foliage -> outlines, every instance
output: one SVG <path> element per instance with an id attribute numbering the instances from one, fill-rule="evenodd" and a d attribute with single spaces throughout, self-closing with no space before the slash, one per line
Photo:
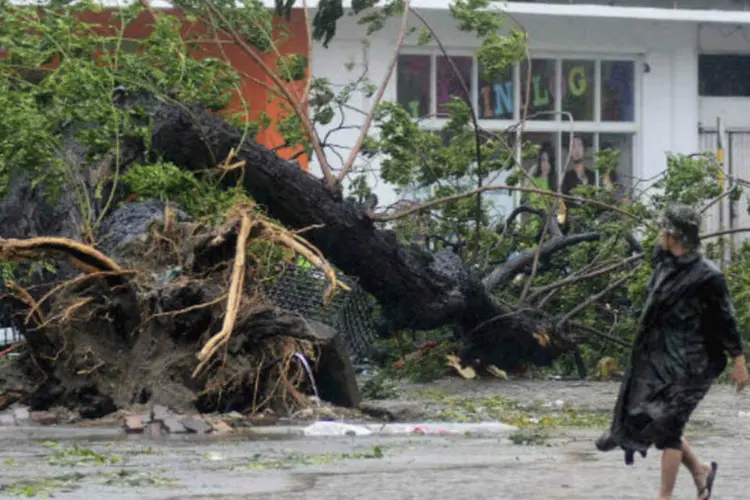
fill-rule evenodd
<path id="1" fill-rule="evenodd" d="M 102 13 L 97 2 L 83 1 L 56 10 L 54 2 L 35 7 L 6 7 L 0 11 L 0 46 L 7 47 L 7 57 L 0 60 L 0 104 L 4 110 L 4 119 L 0 127 L 0 191 L 5 189 L 9 176 L 16 172 L 29 175 L 50 190 L 71 189 L 78 193 L 82 210 L 92 219 L 92 205 L 98 201 L 109 205 L 105 186 L 117 186 L 121 162 L 119 145 L 126 140 L 146 140 L 150 135 L 138 108 L 116 106 L 117 90 L 123 86 L 131 93 L 146 92 L 218 110 L 225 108 L 239 82 L 239 75 L 224 61 L 208 57 L 200 59 L 195 57 L 196 41 L 181 35 L 181 21 L 174 15 L 155 15 L 151 32 L 143 40 L 132 40 L 125 37 L 129 26 L 144 12 L 139 3 L 110 13 Z M 81 188 L 76 173 L 79 166 L 111 158 L 113 172 L 102 181 L 92 200 Z M 69 138 L 71 133 L 87 153 L 84 159 L 61 150 L 63 138 Z M 90 16 L 99 14 L 100 18 L 92 21 Z M 88 224 L 95 225 L 98 220 L 89 220 Z"/>
<path id="2" fill-rule="evenodd" d="M 215 222 L 219 221 L 218 217 L 232 207 L 241 198 L 251 202 L 241 189 L 235 188 L 230 190 L 222 189 L 216 180 L 199 178 L 194 172 L 185 171 L 171 163 L 157 163 L 150 165 L 135 165 L 130 167 L 127 172 L 123 174 L 122 181 L 131 193 L 145 199 L 151 198 L 173 203 L 195 218 L 207 217 Z"/>
<path id="3" fill-rule="evenodd" d="M 361 393 L 363 398 L 373 400 L 393 399 L 397 397 L 400 392 L 397 386 L 390 377 L 382 373 L 378 373 L 373 377 L 364 382 L 361 387 Z"/>

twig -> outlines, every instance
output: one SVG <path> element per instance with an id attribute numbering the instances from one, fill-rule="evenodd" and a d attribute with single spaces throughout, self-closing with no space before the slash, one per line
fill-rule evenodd
<path id="1" fill-rule="evenodd" d="M 746 232 L 750 232 L 750 227 L 745 227 L 741 228 L 737 228 L 731 229 L 700 235 L 701 240 L 713 238 L 728 235 Z"/>
<path id="2" fill-rule="evenodd" d="M 701 208 L 699 212 L 702 215 L 718 202 L 734 193 L 734 189 L 729 189 L 720 195 L 714 198 Z"/>
<path id="3" fill-rule="evenodd" d="M 35 299 L 29 294 L 27 290 L 22 287 L 15 282 L 11 281 L 6 284 L 8 290 L 14 292 L 13 296 L 17 297 L 22 302 L 29 306 L 30 309 L 36 311 L 35 316 L 35 323 L 38 325 L 44 324 L 46 320 L 44 314 L 39 310 L 39 306 Z M 26 322 L 28 322 L 27 318 Z"/>
<path id="4" fill-rule="evenodd" d="M 608 265 L 590 273 L 576 276 L 572 276 L 558 281 L 546 286 L 540 288 L 529 296 L 529 301 L 530 301 L 542 294 L 556 289 L 565 286 L 582 281 L 604 275 L 627 265 L 630 263 L 643 258 L 644 254 L 638 254 L 622 260 L 623 261 Z"/>
<path id="5" fill-rule="evenodd" d="M 489 185 L 467 192 L 443 197 L 420 204 L 409 208 L 403 211 L 391 214 L 371 214 L 370 218 L 374 221 L 383 222 L 391 221 L 400 219 L 421 211 L 450 202 L 470 197 L 482 192 L 503 190 L 533 193 L 565 200 L 589 204 L 619 213 L 644 224 L 651 225 L 648 221 L 643 221 L 637 216 L 619 208 L 600 201 L 560 193 L 547 190 L 536 189 L 519 186 L 497 185 Z"/>
<path id="6" fill-rule="evenodd" d="M 227 294 L 222 294 L 222 295 L 211 301 L 193 305 L 182 309 L 152 314 L 142 322 L 145 323 L 151 320 L 156 318 L 170 316 L 174 316 L 184 314 L 191 312 L 195 310 L 201 309 L 215 305 L 219 303 L 227 298 Z"/>
<path id="7" fill-rule="evenodd" d="M 7 348 L 1 351 L 0 352 L 0 357 L 4 356 L 8 354 L 25 345 L 25 341 L 21 341 L 21 342 L 14 344 Z"/>
<path id="8" fill-rule="evenodd" d="M 398 38 L 388 67 L 378 90 L 374 97 L 371 108 L 364 121 L 361 127 L 361 131 L 347 160 L 337 177 L 336 180 L 339 184 L 344 180 L 352 168 L 363 143 L 368 133 L 377 108 L 383 96 L 398 61 L 399 54 L 407 33 L 408 24 L 409 6 L 409 0 L 404 0 L 402 20 Z"/>
<path id="9" fill-rule="evenodd" d="M 600 250 L 595 256 L 589 264 L 574 272 L 570 277 L 579 277 L 589 273 L 593 270 L 597 269 L 597 264 L 600 258 L 613 247 L 618 238 L 612 238 L 613 244 L 611 245 L 602 245 Z M 544 298 L 538 302 L 536 307 L 540 309 L 544 307 L 544 306 L 562 287 L 551 290 Z M 621 263 L 620 258 L 614 263 Z M 606 266 L 612 262 L 608 262 L 603 265 Z M 528 300 L 532 300 L 531 296 Z"/>
<path id="10" fill-rule="evenodd" d="M 620 345 L 624 347 L 629 347 L 632 345 L 630 343 L 622 339 L 613 336 L 607 333 L 602 332 L 594 328 L 582 323 L 575 321 L 570 321 L 569 323 L 571 327 L 580 329 L 585 330 L 590 333 L 612 342 Z"/>
<path id="11" fill-rule="evenodd" d="M 562 328 L 572 317 L 580 312 L 590 305 L 599 300 L 613 290 L 621 285 L 632 276 L 632 272 L 627 275 L 619 279 L 612 283 L 600 292 L 590 297 L 574 308 L 570 311 L 558 321 L 555 328 L 558 330 Z"/>
<path id="12" fill-rule="evenodd" d="M 26 318 L 26 323 L 34 315 L 44 302 L 50 298 L 53 295 L 61 290 L 70 286 L 82 283 L 90 279 L 108 276 L 117 276 L 127 274 L 135 274 L 135 271 L 108 271 L 104 272 L 98 272 L 81 275 L 60 284 L 53 288 L 48 292 L 37 302 L 36 306 L 29 311 Z"/>
<path id="13" fill-rule="evenodd" d="M 525 284 L 518 302 L 522 303 L 525 299 L 528 293 L 534 278 L 538 270 L 543 243 L 546 236 L 552 220 L 552 215 L 548 215 L 545 220 L 545 224 L 541 232 L 534 257 L 531 271 Z"/>
<path id="14" fill-rule="evenodd" d="M 532 263 L 537 250 L 527 249 L 519 256 L 514 259 L 507 262 L 502 266 L 496 268 L 483 279 L 483 286 L 489 291 L 512 280 L 516 275 L 522 272 Z M 587 242 L 597 241 L 600 237 L 599 232 L 589 232 L 591 233 L 574 234 L 551 239 L 544 243 L 541 250 L 541 254 L 546 256 L 575 245 Z"/>

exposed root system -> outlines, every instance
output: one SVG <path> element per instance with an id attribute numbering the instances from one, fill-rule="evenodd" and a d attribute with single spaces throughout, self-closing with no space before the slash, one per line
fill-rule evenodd
<path id="1" fill-rule="evenodd" d="M 27 340 L 23 354 L 0 369 L 0 381 L 5 389 L 1 407 L 22 399 L 37 409 L 60 404 L 76 410 L 84 417 L 94 417 L 137 403 L 157 402 L 178 409 L 197 408 L 201 411 L 259 411 L 269 407 L 288 412 L 307 405 L 308 378 L 299 360 L 299 352 L 314 361 L 318 348 L 313 330 L 301 316 L 276 308 L 265 298 L 263 280 L 270 280 L 268 253 L 256 250 L 262 247 L 292 257 L 300 254 L 328 277 L 327 300 L 343 286 L 336 282 L 334 270 L 302 236 L 282 228 L 248 205 L 238 205 L 227 214 L 226 223 L 219 227 L 193 222 L 179 221 L 170 208 L 141 235 L 118 247 L 114 259 L 89 245 L 63 238 L 0 239 L 0 259 L 21 262 L 67 262 L 82 273 L 75 278 L 43 287 L 23 287 L 17 283 L 8 283 L 5 299 L 14 305 L 16 321 L 23 329 Z"/>

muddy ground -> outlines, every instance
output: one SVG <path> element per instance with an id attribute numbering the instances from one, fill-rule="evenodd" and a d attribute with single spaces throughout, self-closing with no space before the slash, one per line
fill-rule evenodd
<path id="1" fill-rule="evenodd" d="M 60 499 L 301 499 L 509 499 L 654 499 L 659 461 L 656 452 L 626 468 L 621 453 L 600 454 L 594 451 L 592 441 L 599 433 L 617 389 L 616 383 L 529 381 L 468 381 L 449 379 L 426 386 L 407 386 L 400 398 L 423 403 L 429 419 L 468 421 L 502 418 L 514 421 L 524 429 L 498 435 L 439 437 L 431 436 L 319 438 L 290 437 L 282 433 L 235 436 L 223 438 L 172 436 L 155 441 L 142 437 L 125 437 L 116 429 L 0 428 L 1 498 L 53 496 Z M 738 396 L 727 386 L 717 386 L 698 411 L 688 434 L 701 455 L 720 463 L 714 499 L 747 499 L 750 422 L 750 401 L 746 395 Z M 676 499 L 695 499 L 695 490 L 686 472 L 681 472 Z"/>

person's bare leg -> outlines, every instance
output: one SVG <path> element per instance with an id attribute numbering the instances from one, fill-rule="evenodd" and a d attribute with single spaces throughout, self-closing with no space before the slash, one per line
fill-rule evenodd
<path id="1" fill-rule="evenodd" d="M 700 461 L 686 440 L 683 439 L 682 444 L 682 462 L 692 475 L 696 486 L 699 492 L 705 486 L 707 478 L 711 471 L 711 465 L 707 463 Z M 697 498 L 699 500 L 703 500 L 707 494 L 707 492 Z"/>
<path id="2" fill-rule="evenodd" d="M 671 500 L 676 481 L 677 476 L 683 457 L 683 450 L 666 448 L 663 452 L 661 467 L 661 484 L 659 496 L 659 500 Z"/>

